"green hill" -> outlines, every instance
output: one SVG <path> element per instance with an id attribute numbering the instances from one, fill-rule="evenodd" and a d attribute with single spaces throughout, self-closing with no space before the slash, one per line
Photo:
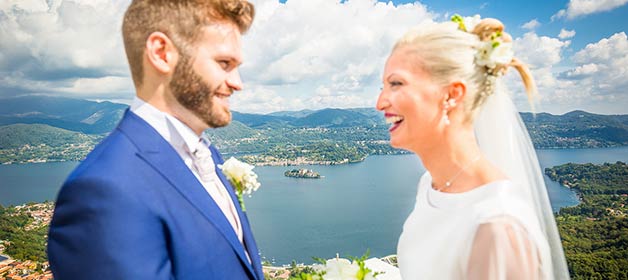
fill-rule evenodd
<path id="1" fill-rule="evenodd" d="M 228 141 L 234 139 L 250 138 L 258 134 L 257 130 L 251 128 L 238 121 L 232 121 L 228 126 L 220 128 L 214 129 L 209 129 L 205 132 L 212 141 Z"/>
<path id="2" fill-rule="evenodd" d="M 545 169 L 545 173 L 554 180 L 572 188 L 578 193 L 582 202 L 577 206 L 561 208 L 556 218 L 572 279 L 628 279 L 628 248 L 628 165 L 623 162 L 599 164 L 575 164 L 571 163 Z"/>
<path id="3" fill-rule="evenodd" d="M 286 111 L 267 114 L 257 114 L 233 112 L 233 123 L 224 128 L 210 129 L 206 132 L 210 138 L 225 154 L 257 154 L 267 157 L 285 155 L 290 151 L 307 150 L 308 154 L 302 156 L 311 160 L 319 156 L 345 158 L 362 158 L 362 154 L 393 154 L 402 152 L 390 147 L 388 128 L 384 123 L 383 113 L 372 108 L 332 109 L 328 108 L 319 110 Z M 46 96 L 22 96 L 11 98 L 0 98 L 0 125 L 33 124 L 32 128 L 21 126 L 5 128 L 4 134 L 0 138 L 0 162 L 20 162 L 30 160 L 48 160 L 79 159 L 85 153 L 69 144 L 80 144 L 85 151 L 94 146 L 93 140 L 112 130 L 119 121 L 128 105 Z M 521 113 L 536 148 L 593 148 L 623 146 L 628 145 L 628 115 L 599 115 L 577 110 L 563 115 Z M 51 147 L 61 147 L 66 144 L 65 149 L 75 149 L 74 155 L 68 158 L 63 154 L 50 158 L 44 151 Z M 340 151 L 319 155 L 311 148 L 320 149 L 327 146 L 327 142 L 337 143 Z M 29 153 L 12 149 L 16 149 L 29 144 L 32 158 L 28 158 Z M 31 147 L 43 144 L 48 148 L 35 150 Z"/>
<path id="4" fill-rule="evenodd" d="M 41 145 L 54 146 L 60 146 L 65 144 L 90 142 L 96 137 L 94 136 L 54 127 L 43 124 L 13 124 L 15 125 L 0 126 L 0 149 L 9 149 L 23 147 L 24 145 L 37 146 Z"/>
<path id="5" fill-rule="evenodd" d="M 357 127 L 372 126 L 379 123 L 370 117 L 359 112 L 345 109 L 323 109 L 302 117 L 290 123 L 296 127 Z M 378 119 L 383 123 L 383 115 L 382 113 Z"/>
<path id="6" fill-rule="evenodd" d="M 42 124 L 13 124 L 15 125 L 0 126 L 0 163 L 18 163 L 35 162 L 58 161 L 75 161 L 82 160 L 93 148 L 104 135 L 92 135 L 71 131 Z"/>
<path id="7" fill-rule="evenodd" d="M 537 148 L 577 148 L 621 146 L 628 145 L 628 115 L 602 115 L 594 114 L 582 111 L 574 111 L 560 116 L 543 113 L 533 115 L 529 113 L 522 113 L 521 115 L 530 133 L 532 140 Z"/>

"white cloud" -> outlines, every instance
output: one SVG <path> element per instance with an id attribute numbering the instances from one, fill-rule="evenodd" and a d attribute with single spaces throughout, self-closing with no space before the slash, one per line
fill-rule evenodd
<path id="1" fill-rule="evenodd" d="M 589 61 L 600 63 L 608 63 L 613 64 L 617 62 L 621 62 L 627 58 L 628 52 L 628 40 L 625 32 L 621 32 L 613 35 L 609 38 L 602 39 L 596 43 L 589 44 L 582 50 L 581 50 L 574 55 L 574 61 L 581 63 Z M 628 64 L 625 64 L 628 68 Z"/>
<path id="2" fill-rule="evenodd" d="M 526 23 L 521 26 L 522 28 L 530 30 L 533 30 L 539 27 L 541 24 L 537 19 L 533 19 Z"/>
<path id="3" fill-rule="evenodd" d="M 552 21 L 561 18 L 574 19 L 574 18 L 600 12 L 609 11 L 628 3 L 628 0 L 570 0 L 568 4 L 566 9 L 559 10 L 556 14 L 552 16 Z"/>
<path id="4" fill-rule="evenodd" d="M 255 21 L 250 31 L 244 36 L 243 45 L 245 60 L 241 71 L 244 79 L 256 88 L 271 87 L 288 100 L 296 99 L 303 100 L 305 104 L 288 102 L 289 109 L 300 109 L 334 103 L 330 100 L 335 98 L 335 107 L 374 106 L 384 63 L 394 43 L 405 31 L 423 21 L 435 17 L 420 3 L 397 5 L 378 2 L 374 0 L 351 0 L 343 2 L 324 0 L 289 0 L 284 5 L 274 0 L 259 0 L 254 2 L 257 13 Z M 325 95 L 321 88 L 325 88 L 333 94 L 334 98 Z M 244 101 L 237 106 L 246 106 Z"/>
<path id="5" fill-rule="evenodd" d="M 303 107 L 304 105 L 300 99 L 296 98 L 290 98 L 287 96 L 281 95 L 276 92 L 276 86 L 255 86 L 247 88 L 240 92 L 236 92 L 230 99 L 232 109 L 240 112 L 253 113 L 264 113 L 289 110 L 291 106 Z"/>
<path id="6" fill-rule="evenodd" d="M 590 44 L 575 54 L 572 59 L 578 65 L 573 69 L 566 71 L 564 75 L 568 78 L 577 78 L 581 91 L 588 92 L 590 96 L 605 99 L 605 98 L 626 95 L 625 90 L 628 86 L 628 38 L 625 32 L 621 32 L 615 34 L 608 38 L 604 38 L 596 43 Z"/>
<path id="7" fill-rule="evenodd" d="M 245 62 L 241 71 L 246 88 L 232 97 L 233 108 L 237 111 L 263 113 L 284 110 L 317 109 L 328 107 L 373 107 L 379 91 L 383 66 L 393 44 L 405 31 L 423 21 L 442 17 L 431 13 L 420 3 L 396 5 L 368 0 L 331 1 L 327 0 L 289 0 L 284 5 L 275 0 L 254 0 L 257 14 L 251 30 L 243 38 Z M 120 27 L 122 15 L 130 0 L 6 0 L 0 2 L 0 94 L 9 95 L 24 92 L 55 94 L 93 99 L 123 99 L 132 97 L 133 88 L 121 40 Z M 554 108 L 585 109 L 615 106 L 614 112 L 625 112 L 626 105 L 620 106 L 626 95 L 621 89 L 628 87 L 628 45 L 625 32 L 621 32 L 587 46 L 566 59 L 563 55 L 576 31 L 563 29 L 557 38 L 541 36 L 531 31 L 514 40 L 517 57 L 530 65 L 542 96 L 542 103 L 550 106 L 539 108 L 556 112 L 562 110 Z M 516 73 L 511 70 L 505 78 L 512 88 L 522 93 L 521 83 Z M 579 16 L 575 7 L 586 1 L 571 1 L 568 8 L 562 12 L 563 16 Z M 602 11 L 602 7 L 619 6 L 627 1 L 601 1 L 592 12 Z M 529 29 L 539 28 L 538 20 L 534 19 L 522 26 Z M 525 95 L 517 94 L 517 103 L 525 110 Z"/>
<path id="8" fill-rule="evenodd" d="M 555 100 L 554 96 L 546 94 L 554 91 L 561 83 L 557 78 L 555 68 L 562 60 L 562 54 L 565 48 L 569 45 L 569 41 L 562 41 L 558 39 L 545 36 L 540 36 L 533 32 L 529 32 L 520 37 L 515 39 L 513 45 L 516 57 L 529 66 L 531 70 L 540 94 L 540 102 L 548 104 Z M 508 73 L 505 78 L 509 88 L 514 91 L 514 99 L 520 110 L 525 111 L 530 110 L 524 88 L 518 73 L 513 70 Z"/>
<path id="9" fill-rule="evenodd" d="M 574 37 L 576 35 L 576 31 L 575 30 L 571 30 L 561 29 L 561 30 L 558 36 L 561 39 L 565 39 Z"/>
<path id="10" fill-rule="evenodd" d="M 628 38 L 624 32 L 614 34 L 610 37 L 588 45 L 574 54 L 571 59 L 574 65 L 570 67 L 558 66 L 566 62 L 563 53 L 570 42 L 543 36 L 530 32 L 521 37 L 516 39 L 514 44 L 516 55 L 524 62 L 529 64 L 538 87 L 541 99 L 540 110 L 556 113 L 563 113 L 577 108 L 602 113 L 626 113 L 626 94 L 625 90 L 628 86 Z M 515 99 L 521 111 L 528 109 L 520 78 L 511 70 L 505 78 L 510 88 L 515 90 Z"/>
<path id="11" fill-rule="evenodd" d="M 256 17 L 251 29 L 243 38 L 245 61 L 241 70 L 246 89 L 242 93 L 234 95 L 234 107 L 242 111 L 270 112 L 274 110 L 300 109 L 332 103 L 333 98 L 337 101 L 335 107 L 373 106 L 379 87 L 383 65 L 396 39 L 412 26 L 434 17 L 423 4 L 417 3 L 397 5 L 369 0 L 332 1 L 326 0 L 290 0 L 283 4 L 275 0 L 252 0 L 256 8 Z M 94 99 L 120 98 L 133 91 L 120 33 L 121 19 L 130 0 L 11 0 L 0 2 L 0 86 L 4 95 L 26 92 L 43 93 L 56 93 L 75 96 L 79 95 Z M 327 88 L 332 95 L 323 95 L 317 88 Z"/>
<path id="12" fill-rule="evenodd" d="M 599 71 L 599 67 L 595 64 L 594 63 L 591 63 L 587 64 L 581 65 L 567 72 L 566 73 L 567 77 L 581 77 L 589 75 L 595 73 Z"/>
<path id="13" fill-rule="evenodd" d="M 114 1 L 94 0 L 90 1 L 34 0 L 10 0 L 0 5 L 0 57 L 0 74 L 15 81 L 15 91 L 36 91 L 40 84 L 49 88 L 39 89 L 49 92 L 62 92 L 76 88 L 66 86 L 73 83 L 84 84 L 85 79 L 96 81 L 103 79 L 117 79 L 110 76 L 128 77 L 127 65 L 122 45 L 120 32 L 121 16 L 129 1 Z M 110 84 L 104 83 L 102 88 L 80 86 L 87 91 L 83 94 L 100 94 L 106 91 Z M 10 84 L 2 83 L 2 87 L 9 88 Z M 111 88 L 112 93 L 120 88 Z"/>
<path id="14" fill-rule="evenodd" d="M 129 92 L 129 89 L 133 88 L 132 80 L 127 77 L 105 76 L 107 77 L 95 78 L 79 78 L 73 81 L 70 87 L 57 89 L 60 91 L 84 96 L 87 92 L 90 95 L 97 94 L 101 95 L 106 94 L 104 95 L 114 92 Z"/>
<path id="15" fill-rule="evenodd" d="M 528 32 L 523 35 L 523 37 L 516 38 L 514 42 L 514 50 L 517 56 L 524 61 L 532 66 L 532 67 L 537 69 L 551 67 L 561 61 L 561 52 L 564 47 L 568 46 L 567 42 L 558 39 L 545 36 L 540 36 L 533 32 Z"/>

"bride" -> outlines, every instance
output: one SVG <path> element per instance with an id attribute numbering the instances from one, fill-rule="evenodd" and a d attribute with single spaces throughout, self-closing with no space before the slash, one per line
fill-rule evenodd
<path id="1" fill-rule="evenodd" d="M 451 22 L 425 25 L 410 31 L 397 42 L 386 64 L 383 77 L 384 85 L 377 102 L 377 109 L 383 111 L 390 128 L 391 146 L 412 151 L 420 157 L 427 170 L 419 182 L 415 208 L 405 222 L 398 246 L 398 262 L 403 279 L 568 279 L 569 275 L 560 240 L 536 154 L 525 128 L 501 81 L 501 76 L 512 67 L 519 73 L 530 99 L 535 95 L 536 89 L 528 68 L 512 55 L 512 39 L 503 29 L 503 24 L 496 19 L 463 18 L 455 15 Z"/>

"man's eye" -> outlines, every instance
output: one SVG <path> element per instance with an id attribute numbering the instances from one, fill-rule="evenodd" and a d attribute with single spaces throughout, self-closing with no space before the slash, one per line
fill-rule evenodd
<path id="1" fill-rule="evenodd" d="M 218 65 L 219 64 L 221 68 L 225 70 L 229 68 L 230 64 L 228 61 L 218 61 Z"/>
<path id="2" fill-rule="evenodd" d="M 402 83 L 398 81 L 392 81 L 388 83 L 393 87 L 402 85 Z"/>

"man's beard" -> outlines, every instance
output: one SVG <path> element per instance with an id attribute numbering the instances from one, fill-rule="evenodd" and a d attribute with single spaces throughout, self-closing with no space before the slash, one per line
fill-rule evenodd
<path id="1" fill-rule="evenodd" d="M 190 56 L 182 54 L 174 70 L 173 76 L 169 84 L 170 89 L 178 102 L 184 107 L 190 111 L 210 127 L 214 128 L 226 126 L 231 122 L 231 112 L 227 109 L 224 110 L 224 114 L 212 110 L 213 104 L 213 97 L 217 89 L 212 90 L 210 84 L 204 81 L 202 77 L 193 70 Z"/>

